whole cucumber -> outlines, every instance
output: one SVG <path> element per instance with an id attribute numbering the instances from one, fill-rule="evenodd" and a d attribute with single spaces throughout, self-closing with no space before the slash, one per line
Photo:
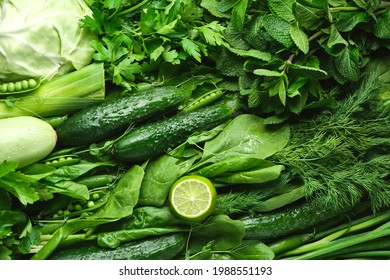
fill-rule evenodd
<path id="1" fill-rule="evenodd" d="M 152 157 L 157 156 L 181 144 L 193 133 L 197 131 L 203 131 L 211 129 L 231 119 L 233 115 L 233 110 L 230 106 L 223 104 L 218 104 L 205 107 L 186 113 L 182 113 L 137 127 L 130 131 L 113 144 L 112 151 L 113 156 L 118 160 L 128 162 L 144 161 Z"/>
<path id="2" fill-rule="evenodd" d="M 158 87 L 143 91 L 114 98 L 109 99 L 99 104 L 87 108 L 78 112 L 64 120 L 56 129 L 59 143 L 65 146 L 81 146 L 99 142 L 115 137 L 124 132 L 130 125 L 134 125 L 178 108 L 183 100 L 183 96 L 177 88 L 172 86 Z"/>
<path id="3" fill-rule="evenodd" d="M 60 249 L 51 256 L 50 259 L 55 260 L 166 260 L 174 258 L 177 255 L 184 249 L 186 242 L 186 238 L 184 234 L 178 233 L 172 234 L 148 238 L 123 244 L 115 249 L 110 249 L 98 247 L 97 245 L 80 245 L 76 247 L 71 247 Z"/>
<path id="4" fill-rule="evenodd" d="M 316 198 L 282 209 L 265 213 L 261 213 L 253 215 L 245 215 L 239 219 L 245 224 L 245 239 L 251 239 L 264 240 L 281 237 L 303 230 L 307 229 L 313 226 L 318 225 L 333 218 L 346 213 L 352 209 L 353 205 L 346 205 L 342 207 L 326 204 L 322 199 Z"/>

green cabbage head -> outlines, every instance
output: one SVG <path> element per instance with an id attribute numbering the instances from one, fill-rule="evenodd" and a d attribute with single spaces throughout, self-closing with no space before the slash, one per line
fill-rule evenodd
<path id="1" fill-rule="evenodd" d="M 11 81 L 34 77 L 39 77 L 45 80 L 49 80 L 55 76 L 61 75 L 82 67 L 90 63 L 94 51 L 90 45 L 92 40 L 96 39 L 96 35 L 90 31 L 81 27 L 80 19 L 92 14 L 88 6 L 81 0 L 0 0 L 0 81 Z"/>

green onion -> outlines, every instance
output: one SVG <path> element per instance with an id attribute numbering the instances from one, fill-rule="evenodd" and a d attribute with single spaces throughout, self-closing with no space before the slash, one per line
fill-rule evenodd
<path id="1" fill-rule="evenodd" d="M 94 63 L 80 69 L 58 77 L 43 84 L 35 90 L 27 93 L 14 95 L 8 97 L 4 99 L 0 99 L 0 119 L 10 117 L 32 115 L 30 116 L 46 117 L 70 114 L 93 104 L 100 102 L 105 98 L 105 86 L 104 67 L 102 63 Z"/>

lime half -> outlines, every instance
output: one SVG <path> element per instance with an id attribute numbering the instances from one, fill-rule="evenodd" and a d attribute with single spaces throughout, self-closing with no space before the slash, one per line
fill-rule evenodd
<path id="1" fill-rule="evenodd" d="M 196 175 L 189 175 L 181 178 L 174 183 L 170 191 L 169 200 L 172 211 L 181 219 L 192 222 L 200 222 L 211 214 L 215 208 L 217 195 L 215 188 L 210 180 L 204 177 Z"/>

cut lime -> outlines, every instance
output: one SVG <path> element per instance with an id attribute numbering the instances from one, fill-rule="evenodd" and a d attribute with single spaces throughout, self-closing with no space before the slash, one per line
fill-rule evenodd
<path id="1" fill-rule="evenodd" d="M 211 214 L 215 208 L 217 195 L 215 188 L 210 180 L 204 177 L 196 175 L 189 175 L 181 178 L 174 183 L 170 191 L 169 200 L 172 211 L 181 219 L 192 222 L 200 222 Z"/>

